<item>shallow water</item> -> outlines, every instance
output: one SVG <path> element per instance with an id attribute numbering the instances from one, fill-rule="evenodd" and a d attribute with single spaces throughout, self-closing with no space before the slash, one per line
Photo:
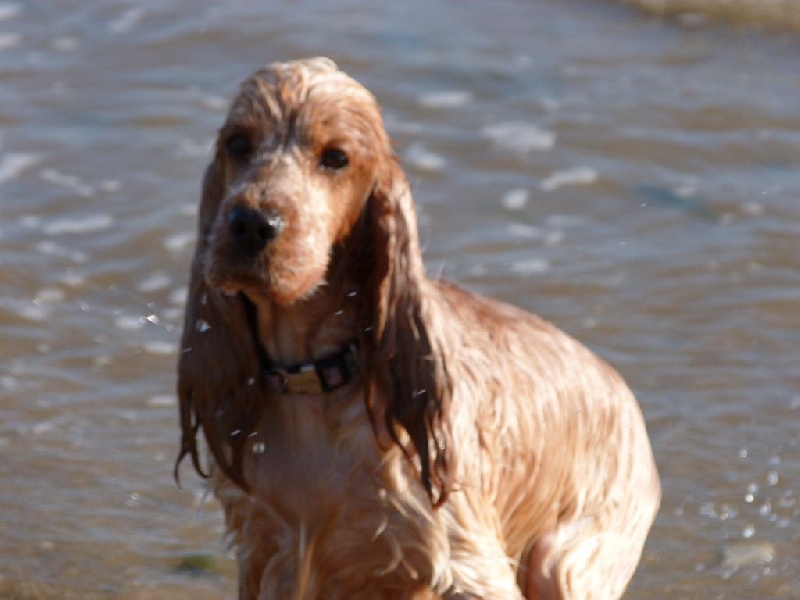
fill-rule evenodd
<path id="1" fill-rule="evenodd" d="M 183 469 L 184 490 L 175 487 L 171 471 L 178 444 L 174 369 L 200 180 L 213 136 L 238 81 L 265 61 L 327 54 L 376 93 L 415 190 L 429 272 L 534 310 L 583 340 L 621 370 L 643 405 L 663 479 L 664 503 L 627 598 L 800 598 L 800 359 L 800 167 L 800 40 L 791 28 L 762 32 L 694 21 L 660 21 L 622 4 L 556 0 L 485 3 L 325 3 L 320 0 L 255 7 L 241 0 L 220 8 L 209 2 L 171 0 L 163 3 L 81 2 L 0 3 L 0 445 L 0 597 L 105 598 L 217 598 L 233 596 L 232 564 L 222 561 L 214 573 L 191 568 L 187 555 L 224 556 L 220 514 L 189 469 Z"/>

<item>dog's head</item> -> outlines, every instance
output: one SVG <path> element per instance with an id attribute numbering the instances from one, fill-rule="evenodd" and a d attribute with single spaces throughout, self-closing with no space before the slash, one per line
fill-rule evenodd
<path id="1" fill-rule="evenodd" d="M 350 234 L 376 184 L 383 164 L 392 162 L 392 151 L 382 123 L 378 105 L 370 93 L 325 58 L 270 65 L 243 82 L 217 138 L 214 158 L 208 169 L 201 212 L 204 276 L 211 287 L 229 292 L 239 291 L 286 305 L 308 296 L 324 281 L 333 247 Z"/>

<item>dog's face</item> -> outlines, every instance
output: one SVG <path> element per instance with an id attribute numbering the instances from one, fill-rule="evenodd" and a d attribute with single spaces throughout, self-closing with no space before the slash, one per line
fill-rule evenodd
<path id="1" fill-rule="evenodd" d="M 207 236 L 204 263 L 206 282 L 212 287 L 286 305 L 310 295 L 324 280 L 333 246 L 345 239 L 354 227 L 375 184 L 382 164 L 390 160 L 391 152 L 377 103 L 369 92 L 330 63 L 320 59 L 267 67 L 244 82 L 218 135 L 214 160 L 206 177 L 218 179 L 207 184 L 201 214 L 208 222 L 201 226 Z"/>

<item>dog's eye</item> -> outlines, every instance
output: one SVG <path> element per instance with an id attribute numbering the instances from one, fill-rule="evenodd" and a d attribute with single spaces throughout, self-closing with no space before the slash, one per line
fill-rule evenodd
<path id="1" fill-rule="evenodd" d="M 340 170 L 347 166 L 349 162 L 349 160 L 345 152 L 335 147 L 331 147 L 324 150 L 320 158 L 320 164 L 324 167 L 333 170 Z"/>
<path id="2" fill-rule="evenodd" d="M 243 161 L 249 158 L 252 152 L 252 145 L 249 138 L 245 135 L 240 133 L 236 133 L 229 136 L 224 142 L 224 147 L 226 152 L 231 159 L 238 161 Z"/>

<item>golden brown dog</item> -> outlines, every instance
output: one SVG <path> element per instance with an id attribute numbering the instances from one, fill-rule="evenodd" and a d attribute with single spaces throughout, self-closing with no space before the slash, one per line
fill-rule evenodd
<path id="1" fill-rule="evenodd" d="M 199 472 L 208 476 L 223 508 L 240 567 L 240 599 L 402 599 L 406 598 L 611 599 L 621 596 L 636 566 L 660 499 L 659 482 L 640 409 L 619 374 L 583 346 L 536 316 L 425 276 L 410 189 L 393 153 L 374 97 L 325 58 L 270 65 L 244 82 L 219 133 L 213 160 L 206 171 L 179 364 L 182 447 L 178 462 L 188 455 Z M 201 429 L 212 455 L 204 468 L 196 438 Z"/>

